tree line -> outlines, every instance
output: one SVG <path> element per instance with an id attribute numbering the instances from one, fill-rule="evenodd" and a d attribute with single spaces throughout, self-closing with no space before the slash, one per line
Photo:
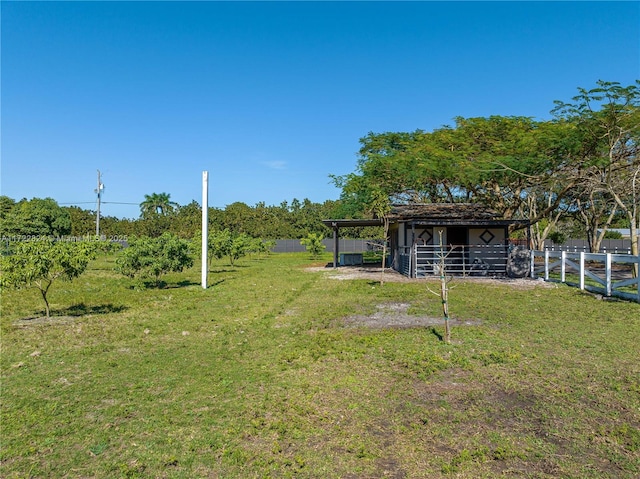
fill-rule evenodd
<path id="1" fill-rule="evenodd" d="M 310 233 L 326 235 L 327 229 L 322 223 L 323 219 L 343 217 L 342 202 L 329 200 L 322 203 L 294 199 L 290 202 L 284 201 L 278 205 L 267 205 L 263 202 L 251 206 L 241 202 L 235 202 L 223 208 L 209 208 L 209 229 L 214 232 L 227 230 L 234 234 L 244 234 L 252 238 L 273 239 L 298 239 L 307 237 Z M 75 206 L 61 206 L 51 198 L 36 198 L 16 201 L 6 196 L 0 196 L 0 237 L 9 238 L 44 236 L 65 236 L 82 237 L 96 235 L 96 212 Z M 138 219 L 121 219 L 110 216 L 102 216 L 100 220 L 100 234 L 110 238 L 150 237 L 155 238 L 167 232 L 188 240 L 201 233 L 202 207 L 195 201 L 182 206 L 171 201 L 169 193 L 154 193 L 146 196 L 140 206 L 141 212 Z M 370 237 L 376 233 L 370 229 L 358 228 L 348 233 L 355 238 Z"/>

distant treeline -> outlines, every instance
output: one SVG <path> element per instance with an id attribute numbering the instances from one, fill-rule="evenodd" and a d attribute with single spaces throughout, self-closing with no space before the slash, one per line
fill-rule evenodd
<path id="1" fill-rule="evenodd" d="M 322 223 L 323 219 L 346 217 L 341 201 L 326 201 L 322 203 L 314 203 L 307 199 L 302 200 L 294 199 L 290 202 L 285 201 L 278 205 L 269 206 L 262 202 L 252 206 L 237 201 L 223 208 L 209 208 L 209 230 L 214 231 L 228 230 L 237 234 L 244 233 L 255 238 L 271 239 L 288 238 L 304 238 L 310 233 L 319 233 L 327 236 L 330 232 Z M 36 198 L 16 201 L 6 196 L 0 196 L 0 236 L 7 238 L 46 236 L 60 237 L 65 236 L 82 237 L 96 235 L 96 212 L 75 206 L 61 206 L 51 198 Z M 124 238 L 138 236 L 158 237 L 166 231 L 183 238 L 192 238 L 201 232 L 202 208 L 196 201 L 183 206 L 177 205 L 164 211 L 150 214 L 146 212 L 137 219 L 122 219 L 106 216 L 100 218 L 100 234 L 110 238 Z M 353 238 L 368 238 L 381 235 L 375 228 L 353 228 L 342 235 Z"/>

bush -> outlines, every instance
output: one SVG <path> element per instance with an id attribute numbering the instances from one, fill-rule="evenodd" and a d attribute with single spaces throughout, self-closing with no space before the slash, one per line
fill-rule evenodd
<path id="1" fill-rule="evenodd" d="M 128 277 L 144 279 L 153 278 L 157 286 L 159 286 L 161 276 L 169 272 L 180 272 L 184 269 L 192 266 L 194 262 L 190 250 L 190 243 L 170 233 L 165 233 L 156 238 L 143 237 L 134 239 L 129 243 L 129 247 L 123 250 L 116 262 L 116 271 Z"/>
<path id="2" fill-rule="evenodd" d="M 305 246 L 307 250 L 313 258 L 319 257 L 324 251 L 326 247 L 322 242 L 324 238 L 323 234 L 313 233 L 309 233 L 306 238 L 301 239 L 300 243 Z"/>

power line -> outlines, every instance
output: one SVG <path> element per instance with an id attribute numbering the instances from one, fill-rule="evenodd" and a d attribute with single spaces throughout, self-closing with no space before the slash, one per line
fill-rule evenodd
<path id="1" fill-rule="evenodd" d="M 94 204 L 97 202 L 95 201 L 91 201 L 89 202 L 69 202 L 57 203 L 60 205 L 69 205 L 88 204 Z M 119 202 L 108 202 L 102 201 L 101 204 L 113 204 L 130 205 L 134 205 L 139 206 L 139 203 Z"/>

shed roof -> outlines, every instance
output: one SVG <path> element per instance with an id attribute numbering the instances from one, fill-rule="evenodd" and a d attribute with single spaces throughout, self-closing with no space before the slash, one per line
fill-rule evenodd
<path id="1" fill-rule="evenodd" d="M 439 219 L 452 220 L 492 220 L 499 219 L 499 215 L 496 212 L 481 205 L 472 203 L 433 203 L 429 204 L 413 204 L 393 205 L 390 216 L 391 220 L 435 220 Z"/>
<path id="2" fill-rule="evenodd" d="M 529 224 L 529 220 L 502 219 L 498 213 L 482 205 L 473 203 L 431 203 L 429 204 L 410 204 L 392 205 L 389 217 L 391 223 L 397 223 L 404 222 L 425 225 L 457 225 L 461 224 L 472 225 L 500 225 L 505 226 L 518 224 L 523 225 Z M 377 226 L 382 225 L 382 219 L 338 219 L 322 220 L 327 227 L 334 228 L 354 226 Z"/>

